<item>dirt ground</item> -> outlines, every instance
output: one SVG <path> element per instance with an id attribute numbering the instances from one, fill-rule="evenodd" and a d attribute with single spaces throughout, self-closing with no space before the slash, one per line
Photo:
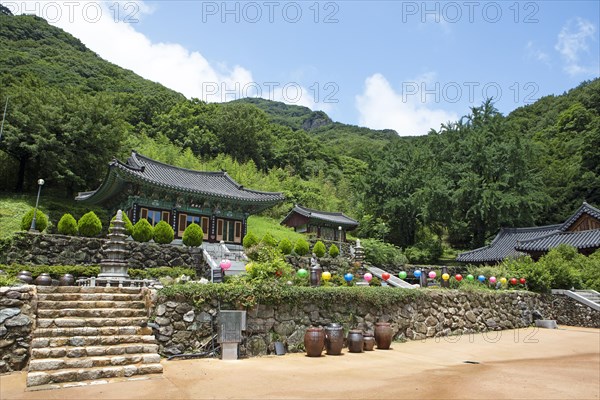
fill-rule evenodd
<path id="1" fill-rule="evenodd" d="M 392 350 L 377 350 L 360 354 L 346 353 L 340 356 L 307 357 L 302 354 L 292 354 L 228 361 L 210 359 L 163 361 L 165 369 L 163 378 L 142 381 L 113 383 L 101 385 L 45 391 L 25 391 L 25 372 L 0 376 L 0 396 L 1 400 L 18 399 L 303 399 L 555 399 L 600 399 L 600 330 L 561 326 L 559 330 L 525 329 L 393 344 Z"/>

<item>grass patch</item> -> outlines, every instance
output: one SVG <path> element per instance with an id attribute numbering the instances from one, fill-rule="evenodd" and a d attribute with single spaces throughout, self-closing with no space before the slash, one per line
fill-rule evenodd
<path id="1" fill-rule="evenodd" d="M 0 195 L 0 240 L 12 237 L 14 233 L 21 230 L 20 226 L 23 215 L 31 208 L 35 206 L 34 200 L 29 196 L 16 196 Z M 39 207 L 44 213 L 48 212 L 43 207 Z"/>
<path id="2" fill-rule="evenodd" d="M 304 235 L 297 233 L 291 228 L 280 225 L 280 221 L 272 218 L 261 216 L 250 216 L 248 219 L 248 232 L 253 232 L 260 240 L 266 233 L 270 233 L 278 242 L 285 238 L 289 239 L 291 243 L 295 243 L 300 238 L 305 238 Z"/>

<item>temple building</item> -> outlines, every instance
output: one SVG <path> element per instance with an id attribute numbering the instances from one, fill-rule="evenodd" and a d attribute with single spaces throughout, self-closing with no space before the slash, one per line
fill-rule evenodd
<path id="1" fill-rule="evenodd" d="M 498 263 L 507 258 L 512 258 L 528 254 L 534 259 L 538 259 L 553 248 L 561 244 L 566 244 L 576 247 L 580 253 L 588 255 L 600 248 L 600 210 L 584 202 L 582 206 L 568 219 L 563 224 L 524 228 L 502 228 L 492 242 L 487 246 L 459 254 L 457 258 L 459 262 L 475 264 L 493 264 Z"/>
<path id="2" fill-rule="evenodd" d="M 172 226 L 176 238 L 181 238 L 187 226 L 195 222 L 202 227 L 205 241 L 240 244 L 247 231 L 247 219 L 249 215 L 258 213 L 283 201 L 284 197 L 281 193 L 263 192 L 247 189 L 237 183 L 225 172 L 207 172 L 184 169 L 158 162 L 133 151 L 125 164 L 115 159 L 109 163 L 108 173 L 99 188 L 94 191 L 79 193 L 75 200 L 90 204 L 100 205 L 115 212 L 119 209 L 123 210 L 134 224 L 141 218 L 146 218 L 153 226 L 162 221 L 166 221 Z"/>
<path id="3" fill-rule="evenodd" d="M 328 212 L 311 209 L 299 205 L 295 205 L 288 215 L 284 218 L 281 224 L 289 227 L 293 227 L 296 232 L 303 233 L 312 234 L 321 239 L 339 241 L 346 241 L 346 232 L 356 229 L 359 224 L 357 221 L 339 212 Z"/>

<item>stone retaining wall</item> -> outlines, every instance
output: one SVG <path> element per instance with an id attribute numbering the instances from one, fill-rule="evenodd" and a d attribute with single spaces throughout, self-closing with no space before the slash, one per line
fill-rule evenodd
<path id="1" fill-rule="evenodd" d="M 0 252 L 0 263 L 8 264 L 12 263 L 42 265 L 98 265 L 102 257 L 102 248 L 108 239 L 46 234 L 31 234 L 27 232 L 21 232 L 16 234 L 10 245 Z M 177 266 L 193 268 L 198 268 L 202 262 L 202 254 L 198 249 L 179 245 L 167 245 L 152 243 L 143 243 L 132 241 L 127 241 L 127 248 L 130 252 L 128 263 L 130 268 L 148 268 L 164 266 Z"/>
<path id="2" fill-rule="evenodd" d="M 29 356 L 33 329 L 34 331 L 37 309 L 37 302 L 36 287 L 31 285 L 16 287 L 0 287 L 0 373 L 23 370 L 27 364 Z"/>
<path id="3" fill-rule="evenodd" d="M 559 294 L 553 294 L 551 295 L 543 295 L 539 310 L 545 319 L 556 320 L 558 324 L 576 326 L 595 328 L 600 328 L 600 311 L 597 311 L 565 295 Z"/>
<path id="4" fill-rule="evenodd" d="M 542 297 L 534 293 L 512 291 L 499 293 L 463 292 L 449 290 L 425 292 L 421 296 L 396 304 L 391 304 L 383 310 L 360 304 L 312 304 L 308 302 L 298 305 L 259 305 L 248 310 L 246 340 L 241 347 L 241 354 L 247 356 L 266 355 L 274 352 L 274 343 L 281 340 L 290 352 L 303 351 L 303 339 L 305 331 L 310 325 L 323 326 L 332 322 L 342 323 L 346 331 L 350 329 L 373 331 L 375 322 L 386 321 L 391 323 L 395 340 L 418 340 L 430 337 L 467 334 L 479 332 L 527 327 L 532 323 L 531 313 L 535 310 L 543 310 Z M 207 340 L 216 329 L 216 317 L 218 313 L 218 303 L 214 301 L 197 309 L 188 303 L 170 300 L 165 302 L 158 301 L 155 323 L 159 326 L 157 337 L 162 355 L 198 352 L 200 345 Z"/>

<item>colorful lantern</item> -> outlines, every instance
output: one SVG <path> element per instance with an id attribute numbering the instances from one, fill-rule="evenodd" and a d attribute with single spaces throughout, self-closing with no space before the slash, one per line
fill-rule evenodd
<path id="1" fill-rule="evenodd" d="M 500 282 L 502 285 L 506 285 L 507 281 L 508 280 L 504 277 L 502 277 L 500 278 Z"/>
<path id="2" fill-rule="evenodd" d="M 407 277 L 407 273 L 405 271 L 401 271 L 400 273 L 399 271 L 399 278 L 401 279 L 405 279 Z"/>
<path id="3" fill-rule="evenodd" d="M 512 278 L 511 277 L 510 282 L 512 285 L 516 285 L 517 284 L 517 280 L 516 278 Z"/>
<path id="4" fill-rule="evenodd" d="M 470 274 L 468 275 L 467 276 L 467 280 L 472 281 L 474 280 L 474 276 Z"/>
<path id="5" fill-rule="evenodd" d="M 344 276 L 344 280 L 349 283 L 350 282 L 352 281 L 354 277 L 352 273 L 346 273 Z"/>
<path id="6" fill-rule="evenodd" d="M 461 274 L 460 274 L 456 274 L 455 277 L 455 278 L 459 283 L 463 278 Z"/>
<path id="7" fill-rule="evenodd" d="M 308 274 L 307 270 L 303 268 L 302 268 L 297 271 L 297 275 L 300 277 L 306 277 Z"/>
<path id="8" fill-rule="evenodd" d="M 435 279 L 436 277 L 436 272 L 434 271 L 430 271 L 428 275 L 430 279 Z"/>
<path id="9" fill-rule="evenodd" d="M 226 271 L 231 268 L 231 261 L 227 259 L 223 260 L 222 260 L 220 264 L 220 268 Z"/>
<path id="10" fill-rule="evenodd" d="M 420 277 L 422 273 L 420 270 L 416 270 L 414 271 L 414 275 L 416 278 L 420 278 Z"/>
<path id="11" fill-rule="evenodd" d="M 326 271 L 322 273 L 322 279 L 325 281 L 329 281 L 331 278 L 331 273 Z"/>
<path id="12" fill-rule="evenodd" d="M 450 275 L 446 273 L 444 273 L 443 275 L 442 273 L 442 278 L 444 281 L 448 281 L 450 279 Z"/>
<path id="13" fill-rule="evenodd" d="M 383 280 L 386 281 L 390 279 L 391 275 L 389 273 L 385 272 L 383 274 L 382 272 L 382 276 L 381 274 Z"/>
<path id="14" fill-rule="evenodd" d="M 363 277 L 365 281 L 370 282 L 372 279 L 372 274 L 370 273 L 365 273 Z"/>
<path id="15" fill-rule="evenodd" d="M 479 275 L 478 278 L 479 281 L 483 283 L 485 280 L 486 279 L 485 276 L 481 275 Z"/>
<path id="16" fill-rule="evenodd" d="M 524 285 L 526 283 L 526 279 L 524 278 L 520 278 L 520 280 L 519 280 L 522 285 Z"/>
<path id="17" fill-rule="evenodd" d="M 497 280 L 496 277 L 493 276 L 489 278 L 489 282 L 493 284 L 496 283 Z"/>

